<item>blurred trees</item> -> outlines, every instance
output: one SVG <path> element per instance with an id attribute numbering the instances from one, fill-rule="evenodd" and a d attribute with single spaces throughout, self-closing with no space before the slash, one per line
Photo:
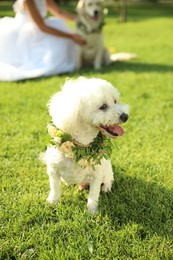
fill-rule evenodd
<path id="1" fill-rule="evenodd" d="M 106 0 L 104 1 L 105 5 L 110 4 L 110 5 L 118 7 L 118 9 L 117 7 L 120 17 L 120 22 L 126 22 L 127 20 L 127 3 L 130 2 L 134 2 L 134 0 Z M 71 3 L 75 6 L 78 4 L 76 3 L 80 0 L 56 0 L 57 3 L 61 5 L 68 5 L 66 4 Z M 158 0 L 135 0 L 135 2 L 149 2 L 156 3 L 160 1 Z"/>

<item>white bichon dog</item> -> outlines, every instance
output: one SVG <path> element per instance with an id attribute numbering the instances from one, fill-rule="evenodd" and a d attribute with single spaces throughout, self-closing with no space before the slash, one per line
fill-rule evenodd
<path id="1" fill-rule="evenodd" d="M 111 190 L 113 179 L 113 173 L 111 163 L 109 158 L 111 150 L 110 142 L 110 138 L 114 138 L 123 135 L 123 129 L 119 124 L 126 122 L 128 118 L 128 105 L 123 105 L 119 103 L 119 94 L 112 84 L 105 80 L 94 78 L 89 79 L 80 77 L 76 80 L 67 80 L 63 87 L 62 91 L 55 94 L 50 100 L 48 106 L 50 115 L 52 118 L 52 123 L 48 125 L 48 131 L 51 137 L 52 144 L 47 148 L 46 155 L 46 159 L 47 169 L 50 180 L 50 193 L 47 199 L 48 202 L 55 203 L 59 201 L 60 197 L 60 192 L 61 180 L 68 184 L 80 184 L 80 188 L 85 188 L 88 184 L 90 188 L 87 205 L 90 212 L 96 212 L 100 191 L 107 192 Z"/>

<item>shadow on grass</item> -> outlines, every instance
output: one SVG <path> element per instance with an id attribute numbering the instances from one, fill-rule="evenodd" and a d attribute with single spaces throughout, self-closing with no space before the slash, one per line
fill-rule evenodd
<path id="1" fill-rule="evenodd" d="M 161 64 L 143 63 L 133 62 L 115 62 L 117 63 L 112 63 L 111 65 L 106 67 L 106 66 L 101 69 L 102 73 L 108 73 L 114 71 L 131 71 L 137 73 L 141 73 L 145 72 L 150 73 L 157 72 L 164 73 L 168 73 L 173 71 L 173 66 L 169 65 Z"/>
<path id="2" fill-rule="evenodd" d="M 160 187 L 155 183 L 148 183 L 142 180 L 132 177 L 125 175 L 124 170 L 122 169 L 115 169 L 115 181 L 113 185 L 112 192 L 108 194 L 102 194 L 100 197 L 100 210 L 103 215 L 105 214 L 108 215 L 111 220 L 113 226 L 118 226 L 120 230 L 121 228 L 129 223 L 135 223 L 140 225 L 139 235 L 141 239 L 145 239 L 147 233 L 153 234 L 155 233 L 162 236 L 166 236 L 173 237 L 173 191 Z"/>
<path id="3" fill-rule="evenodd" d="M 127 72 L 129 71 L 137 73 L 151 73 L 155 72 L 164 73 L 169 73 L 173 71 L 173 66 L 169 65 L 159 64 L 152 64 L 132 62 L 115 62 L 111 64 L 112 65 L 102 67 L 100 70 L 95 71 L 94 68 L 84 68 L 79 71 L 80 72 L 65 73 L 54 75 L 42 77 L 33 78 L 20 80 L 16 81 L 18 84 L 26 82 L 37 82 L 54 77 L 58 77 L 58 79 L 66 77 L 67 78 L 76 78 L 80 76 L 93 77 L 96 73 L 103 74 L 107 74 L 113 72 L 111 71 L 118 72 Z"/>
<path id="4" fill-rule="evenodd" d="M 122 61 L 124 62 L 114 62 L 110 65 L 108 66 L 104 66 L 99 70 L 94 70 L 94 68 L 84 68 L 77 72 L 70 74 L 65 74 L 70 77 L 75 77 L 83 75 L 90 77 L 91 76 L 92 78 L 95 73 L 106 74 L 113 72 L 111 71 L 118 72 L 127 72 L 144 73 L 151 73 L 155 72 L 164 73 L 169 73 L 173 71 L 173 66 L 169 65 L 161 64 L 144 63 L 132 62 L 126 62 Z"/>

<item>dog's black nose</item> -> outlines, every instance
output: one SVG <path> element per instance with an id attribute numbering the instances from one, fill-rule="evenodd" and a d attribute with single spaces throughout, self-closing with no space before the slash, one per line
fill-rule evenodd
<path id="1" fill-rule="evenodd" d="M 126 122 L 128 119 L 128 114 L 124 113 L 123 112 L 120 116 L 120 118 L 122 122 Z"/>
<path id="2" fill-rule="evenodd" d="M 99 12 L 100 11 L 96 10 L 94 12 L 94 16 L 98 16 Z"/>

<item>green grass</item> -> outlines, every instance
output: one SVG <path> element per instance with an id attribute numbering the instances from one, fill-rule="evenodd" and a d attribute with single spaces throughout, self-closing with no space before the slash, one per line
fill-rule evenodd
<path id="1" fill-rule="evenodd" d="M 166 6 L 161 13 L 160 5 L 139 7 L 135 5 L 130 7 L 128 20 L 127 24 L 119 24 L 117 15 L 115 18 L 110 12 L 106 19 L 107 24 L 104 28 L 105 36 L 105 45 L 109 48 L 113 47 L 118 51 L 137 52 L 138 58 L 132 61 L 113 64 L 96 73 L 91 69 L 82 70 L 81 74 L 89 77 L 93 76 L 106 79 L 114 84 L 121 91 L 122 102 L 129 103 L 131 108 L 129 121 L 124 125 L 125 132 L 124 136 L 116 141 L 118 146 L 112 156 L 112 160 L 115 176 L 112 193 L 100 195 L 99 212 L 96 216 L 89 215 L 86 210 L 87 191 L 79 192 L 77 186 L 67 187 L 63 185 L 61 202 L 56 206 L 49 206 L 45 201 L 49 191 L 49 184 L 45 165 L 41 164 L 38 158 L 40 152 L 44 151 L 47 143 L 47 132 L 46 125 L 49 118 L 46 108 L 49 97 L 58 90 L 68 75 L 57 76 L 19 82 L 4 83 L 0 81 L 0 130 L 1 142 L 0 155 L 1 159 L 0 170 L 1 179 L 0 254 L 0 259 L 59 259 L 153 259 L 173 259 L 173 177 L 172 173 L 173 163 L 173 122 L 172 118 L 173 110 L 173 68 L 172 35 L 173 21 L 169 14 L 171 6 Z M 72 73 L 71 77 L 77 77 L 77 73 Z"/>

